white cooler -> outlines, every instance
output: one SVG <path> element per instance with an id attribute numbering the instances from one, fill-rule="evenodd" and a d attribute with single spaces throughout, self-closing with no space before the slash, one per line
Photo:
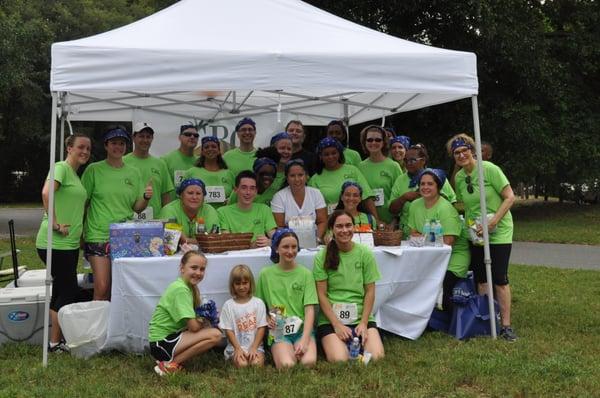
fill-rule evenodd
<path id="1" fill-rule="evenodd" d="M 28 270 L 24 272 L 19 276 L 18 281 L 18 288 L 25 287 L 45 286 L 46 269 L 38 269 L 36 270 Z M 14 280 L 5 286 L 8 288 L 15 288 Z"/>
<path id="2" fill-rule="evenodd" d="M 0 345 L 6 342 L 25 342 L 31 344 L 43 345 L 43 333 L 45 294 L 45 286 L 31 287 L 7 288 L 0 289 Z"/>

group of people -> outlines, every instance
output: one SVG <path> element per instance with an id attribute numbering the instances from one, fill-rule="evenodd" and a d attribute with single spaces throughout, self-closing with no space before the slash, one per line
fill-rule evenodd
<path id="1" fill-rule="evenodd" d="M 222 232 L 252 232 L 254 245 L 265 248 L 279 242 L 275 239 L 294 216 L 311 217 L 314 221 L 319 243 L 328 244 L 313 264 L 318 302 L 303 303 L 307 306 L 320 305 L 319 325 L 330 323 L 334 334 L 344 342 L 351 334 L 333 321 L 331 288 L 336 285 L 322 281 L 338 270 L 336 265 L 359 243 L 343 247 L 343 227 L 336 236 L 335 226 L 338 218 L 348 217 L 347 227 L 367 225 L 374 229 L 402 229 L 405 237 L 420 236 L 427 221 L 436 220 L 441 224 L 445 243 L 453 247 L 444 283 L 443 307 L 451 310 L 450 294 L 455 283 L 471 269 L 482 293 L 486 293 L 483 248 L 470 241 L 465 224 L 455 207 L 458 202 L 463 204 L 467 224 L 480 219 L 478 173 L 473 139 L 465 134 L 458 134 L 448 141 L 446 149 L 457 165 L 450 180 L 442 170 L 428 167 L 428 152 L 424 144 L 412 144 L 410 138 L 375 125 L 366 126 L 360 133 L 360 141 L 365 157 L 345 146 L 347 131 L 343 122 L 335 120 L 328 124 L 325 135 L 314 152 L 303 148 L 305 133 L 301 120 L 291 120 L 283 133 L 275 134 L 267 148 L 255 149 L 256 123 L 245 117 L 235 127 L 239 146 L 222 153 L 221 143 L 216 137 L 206 136 L 201 139 L 195 125 L 189 124 L 180 127 L 178 148 L 157 159 L 149 154 L 155 131 L 149 123 L 136 124 L 131 138 L 123 128 L 112 128 L 103 136 L 107 159 L 88 165 L 80 180 L 76 171 L 89 161 L 91 140 L 79 133 L 67 138 L 67 160 L 56 163 L 54 182 L 46 181 L 42 193 L 46 210 L 54 212 L 53 263 L 53 277 L 51 350 L 65 350 L 56 314 L 60 307 L 76 300 L 76 267 L 81 239 L 84 253 L 94 271 L 94 300 L 110 300 L 111 274 L 109 224 L 132 219 L 171 219 L 182 225 L 182 243 L 193 243 L 198 223 L 203 223 L 206 231 L 218 228 Z M 490 235 L 493 280 L 502 315 L 501 336 L 513 342 L 516 338 L 510 322 L 511 295 L 507 278 L 513 228 L 510 210 L 515 197 L 507 179 L 499 167 L 485 160 L 483 167 Z M 41 258 L 45 261 L 47 216 L 44 216 L 36 244 Z M 187 329 L 192 334 L 205 329 L 196 324 L 183 322 L 179 318 L 177 331 Z M 332 343 L 332 350 L 325 349 L 328 358 L 339 358 L 340 344 Z M 259 277 L 257 295 L 269 306 L 269 294 L 263 290 Z M 48 209 L 47 201 L 50 188 L 55 190 L 55 209 Z M 186 344 L 177 347 L 202 351 L 207 344 Z M 368 314 L 364 313 L 367 324 L 357 329 L 367 342 Z M 281 363 L 290 363 L 290 350 L 282 350 Z M 373 294 L 365 284 L 360 289 L 365 299 Z M 150 340 L 156 342 L 169 336 L 151 333 Z M 288 257 L 284 265 L 276 261 L 277 267 L 293 268 Z M 133 140 L 133 153 L 125 154 L 129 140 Z M 199 264 L 191 274 L 202 280 Z M 346 276 L 334 276 L 336 282 L 347 283 Z M 206 266 L 201 254 L 190 257 Z M 363 282 L 379 275 L 375 268 Z M 183 277 L 188 266 L 183 260 L 181 268 Z M 477 234 L 482 235 L 481 224 L 477 224 Z M 301 317 L 307 327 L 311 319 Z M 372 353 L 384 353 L 378 346 Z M 304 338 L 302 347 L 311 346 Z M 370 262 L 363 252 L 361 260 Z"/>

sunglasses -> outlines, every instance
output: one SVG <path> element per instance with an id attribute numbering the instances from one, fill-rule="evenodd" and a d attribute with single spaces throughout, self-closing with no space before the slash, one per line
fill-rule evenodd
<path id="1" fill-rule="evenodd" d="M 405 163 L 408 164 L 413 164 L 424 158 L 420 157 L 417 157 L 419 158 L 405 158 Z"/>
<path id="2" fill-rule="evenodd" d="M 472 181 L 471 176 L 466 176 L 465 181 L 467 185 L 467 191 L 469 194 L 473 194 L 474 190 L 474 188 L 472 184 Z"/>
<path id="3" fill-rule="evenodd" d="M 190 137 L 199 138 L 200 134 L 198 133 L 186 132 L 181 133 L 181 135 L 182 135 L 189 138 Z"/>
<path id="4" fill-rule="evenodd" d="M 382 138 L 376 137 L 371 137 L 366 139 L 366 142 L 372 143 L 373 142 L 380 143 L 384 140 Z"/>

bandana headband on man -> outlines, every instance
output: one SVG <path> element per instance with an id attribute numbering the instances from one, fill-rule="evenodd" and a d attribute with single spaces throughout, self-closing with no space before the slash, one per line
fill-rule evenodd
<path id="1" fill-rule="evenodd" d="M 462 138 L 456 138 L 451 144 L 451 149 L 453 153 L 457 148 L 462 147 L 466 147 L 470 149 L 472 149 L 472 145 L 468 143 Z"/>
<path id="2" fill-rule="evenodd" d="M 180 126 L 180 136 L 185 130 L 189 129 L 193 129 L 196 131 L 197 131 L 197 127 L 193 124 L 190 122 L 186 124 Z"/>
<path id="3" fill-rule="evenodd" d="M 251 125 L 255 130 L 256 126 L 256 123 L 250 118 L 243 118 L 236 124 L 235 129 L 236 132 L 239 131 L 242 126 L 247 124 Z"/>
<path id="4" fill-rule="evenodd" d="M 177 195 L 181 195 L 186 188 L 193 185 L 199 186 L 202 189 L 203 195 L 206 195 L 206 188 L 204 183 L 202 180 L 194 178 L 189 178 L 184 180 L 183 180 L 177 189 Z"/>

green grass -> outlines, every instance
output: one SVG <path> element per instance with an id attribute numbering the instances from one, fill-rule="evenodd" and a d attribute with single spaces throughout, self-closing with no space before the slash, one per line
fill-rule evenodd
<path id="1" fill-rule="evenodd" d="M 543 202 L 538 202 L 531 204 L 516 206 L 512 211 L 515 225 L 514 230 L 514 241 L 523 241 L 557 243 L 573 243 L 595 245 L 600 245 L 600 234 L 598 230 L 600 223 L 600 205 L 578 205 L 573 203 Z"/>
<path id="2" fill-rule="evenodd" d="M 321 358 L 314 369 L 297 368 L 281 373 L 269 365 L 263 369 L 235 370 L 223 361 L 220 352 L 212 352 L 186 365 L 186 373 L 163 379 L 153 374 L 151 357 L 114 353 L 104 354 L 88 360 L 81 360 L 65 355 L 51 355 L 48 369 L 41 368 L 41 348 L 19 344 L 6 344 L 0 348 L 0 397 L 85 397 L 104 396 L 109 397 L 284 396 L 343 397 L 363 396 L 468 397 L 495 396 L 598 396 L 600 392 L 600 345 L 598 341 L 600 326 L 600 272 L 514 265 L 511 269 L 511 283 L 513 290 L 513 323 L 520 338 L 515 344 L 483 337 L 462 343 L 439 333 L 427 333 L 415 342 L 389 335 L 384 336 L 386 358 L 365 368 L 354 364 L 328 364 Z M 42 265 L 32 251 L 32 240 L 20 239 L 18 245 L 24 249 L 21 262 Z M 0 252 L 7 247 L 7 241 L 0 241 Z"/>
<path id="3" fill-rule="evenodd" d="M 0 208 L 42 208 L 42 203 L 40 202 L 26 202 L 22 203 L 0 203 Z"/>

